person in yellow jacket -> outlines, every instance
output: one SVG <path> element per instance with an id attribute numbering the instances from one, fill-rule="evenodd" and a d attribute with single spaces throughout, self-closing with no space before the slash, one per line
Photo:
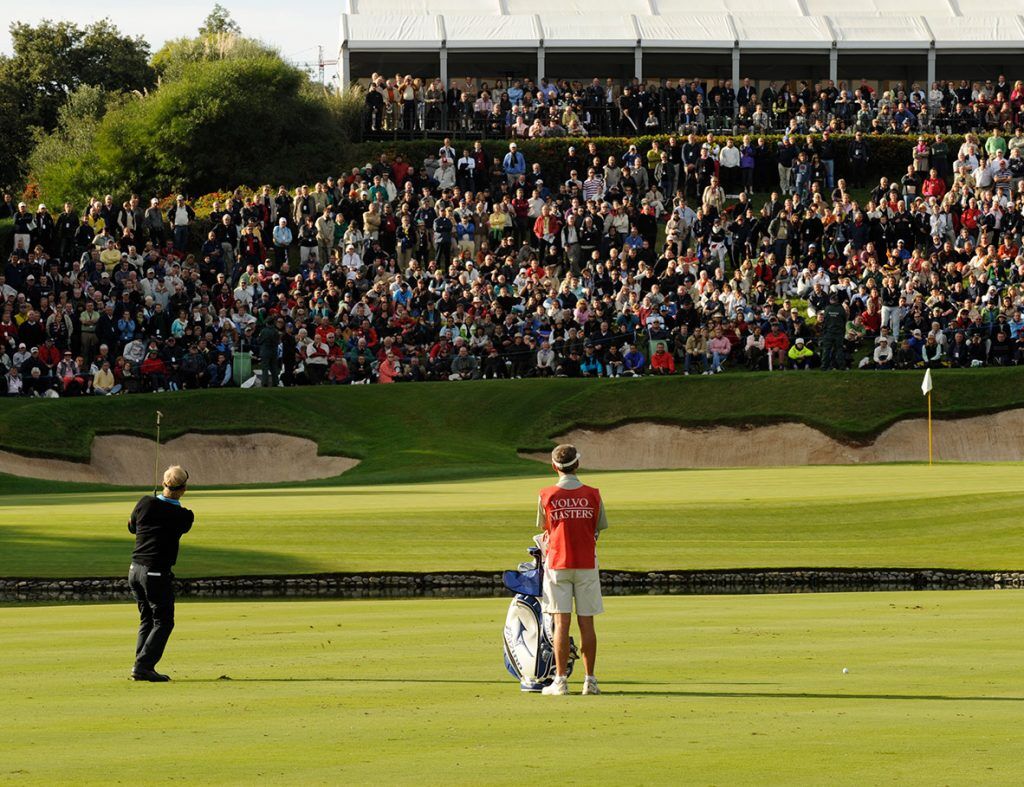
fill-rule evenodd
<path id="1" fill-rule="evenodd" d="M 787 354 L 791 368 L 798 369 L 809 369 L 814 355 L 814 352 L 807 346 L 803 337 L 797 337 L 794 343 L 789 349 Z"/>

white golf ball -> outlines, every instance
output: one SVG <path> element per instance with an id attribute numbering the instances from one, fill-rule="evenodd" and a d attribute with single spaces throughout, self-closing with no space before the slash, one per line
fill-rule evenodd
<path id="1" fill-rule="evenodd" d="M 842 670 L 843 675 L 844 674 L 848 674 L 849 673 L 849 669 L 844 667 Z"/>

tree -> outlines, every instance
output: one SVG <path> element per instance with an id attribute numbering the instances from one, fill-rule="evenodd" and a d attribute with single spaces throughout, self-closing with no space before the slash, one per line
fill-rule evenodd
<path id="1" fill-rule="evenodd" d="M 10 60 L 8 76 L 18 91 L 22 122 L 50 131 L 56 127 L 59 109 L 80 85 L 95 85 L 108 92 L 144 91 L 155 85 L 155 73 L 149 64 L 149 47 L 143 38 L 124 36 L 109 19 L 104 19 L 83 28 L 66 21 L 54 22 L 45 20 L 35 27 L 22 23 L 13 23 L 10 28 L 14 53 Z"/>
<path id="2" fill-rule="evenodd" d="M 279 52 L 272 47 L 256 40 L 228 34 L 220 34 L 170 40 L 152 56 L 151 63 L 163 82 L 178 80 L 186 68 L 192 64 L 217 60 L 249 59 L 264 56 L 280 58 Z"/>
<path id="3" fill-rule="evenodd" d="M 92 153 L 92 147 L 96 130 L 109 105 L 126 100 L 122 97 L 107 96 L 101 88 L 84 85 L 72 93 L 60 109 L 57 129 L 47 135 L 41 135 L 29 159 L 29 168 L 39 182 L 41 193 L 55 196 L 54 203 L 68 199 L 80 203 L 88 193 L 87 184 L 98 180 Z"/>
<path id="4" fill-rule="evenodd" d="M 164 83 L 144 97 L 123 99 L 116 107 L 109 107 L 93 131 L 81 137 L 62 128 L 62 132 L 86 145 L 51 143 L 32 170 L 46 199 L 57 201 L 68 198 L 78 201 L 92 194 L 169 193 L 172 189 L 198 193 L 244 184 L 280 183 L 322 177 L 324 168 L 338 159 L 346 139 L 336 108 L 311 86 L 305 75 L 275 55 L 259 54 L 254 56 L 202 61 L 184 65 L 178 78 Z M 78 123 L 88 124 L 90 115 L 87 111 Z"/>
<path id="5" fill-rule="evenodd" d="M 31 135 L 22 117 L 21 108 L 21 94 L 16 81 L 11 74 L 11 63 L 9 58 L 0 57 L 0 141 L 0 190 L 13 187 L 21 183 L 24 177 L 25 157 L 31 145 Z"/>
<path id="6" fill-rule="evenodd" d="M 238 36 L 241 35 L 241 28 L 232 18 L 229 11 L 217 2 L 204 21 L 198 32 L 202 36 L 222 35 L 227 34 Z"/>

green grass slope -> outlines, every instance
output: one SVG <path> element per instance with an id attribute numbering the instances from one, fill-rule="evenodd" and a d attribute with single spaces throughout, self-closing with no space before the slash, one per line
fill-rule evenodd
<path id="1" fill-rule="evenodd" d="M 1020 464 L 953 464 L 710 470 L 583 474 L 602 491 L 611 525 L 599 544 L 602 567 L 629 570 L 795 567 L 922 567 L 1007 570 L 1024 568 L 1024 525 L 1019 514 L 1024 504 Z M 553 479 L 548 475 L 508 479 L 416 484 L 253 490 L 195 491 L 185 499 L 197 516 L 195 528 L 184 538 L 177 572 L 181 577 L 324 572 L 502 570 L 522 560 L 534 532 L 537 490 Z M 138 492 L 8 496 L 0 526 L 0 577 L 120 576 L 126 572 L 133 541 L 125 524 Z"/>
<path id="2" fill-rule="evenodd" d="M 591 784 L 1010 784 L 1019 778 L 1019 747 L 1011 745 L 1024 705 L 1019 677 L 1024 618 L 1017 595 L 998 591 L 931 594 L 842 594 L 761 597 L 611 598 L 599 623 L 601 697 L 579 697 L 580 676 L 569 683 L 576 697 L 524 696 L 503 669 L 499 641 L 507 600 L 179 604 L 176 629 L 162 666 L 175 680 L 167 685 L 134 684 L 125 679 L 133 658 L 135 613 L 132 605 L 0 608 L 0 694 L 4 699 L 4 739 L 0 781 L 21 784 L 107 784 L 146 776 L 189 783 L 274 784 L 515 784 L 557 781 Z"/>
<path id="3" fill-rule="evenodd" d="M 866 440 L 895 421 L 924 413 L 919 373 L 847 374 L 760 373 L 665 379 L 480 381 L 475 383 L 332 387 L 265 391 L 204 391 L 173 394 L 62 400 L 0 400 L 0 448 L 27 454 L 87 460 L 94 433 L 123 433 L 154 437 L 156 409 L 164 412 L 163 435 L 165 439 L 191 431 L 237 433 L 270 430 L 317 440 L 321 453 L 359 457 L 363 462 L 334 483 L 349 484 L 445 480 L 471 477 L 532 474 L 537 465 L 517 457 L 517 450 L 550 448 L 550 438 L 575 426 L 610 426 L 629 421 L 650 420 L 686 425 L 800 421 L 847 440 Z M 1024 406 L 1024 370 L 941 371 L 935 375 L 934 409 L 937 417 L 952 417 Z M 20 482 L 4 480 L 0 492 L 18 491 Z"/>

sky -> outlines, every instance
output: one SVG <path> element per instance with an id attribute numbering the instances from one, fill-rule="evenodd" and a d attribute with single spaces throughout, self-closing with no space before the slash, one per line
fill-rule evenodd
<path id="1" fill-rule="evenodd" d="M 17 3 L 13 0 L 0 0 L 0 52 L 10 55 L 12 47 L 8 27 L 15 21 L 36 24 L 42 19 L 67 20 L 83 26 L 108 16 L 123 33 L 143 36 L 149 43 L 155 52 L 166 40 L 194 34 L 217 0 L 179 0 L 141 4 L 136 0 L 95 0 L 91 3 L 67 0 L 45 0 L 33 3 Z M 323 45 L 325 59 L 335 59 L 337 55 L 341 4 L 335 6 L 338 10 L 317 10 L 317 6 L 270 0 L 219 0 L 240 26 L 244 35 L 262 40 L 279 48 L 286 60 L 311 63 L 317 59 L 317 45 Z M 328 78 L 337 71 L 333 65 L 326 68 Z"/>

